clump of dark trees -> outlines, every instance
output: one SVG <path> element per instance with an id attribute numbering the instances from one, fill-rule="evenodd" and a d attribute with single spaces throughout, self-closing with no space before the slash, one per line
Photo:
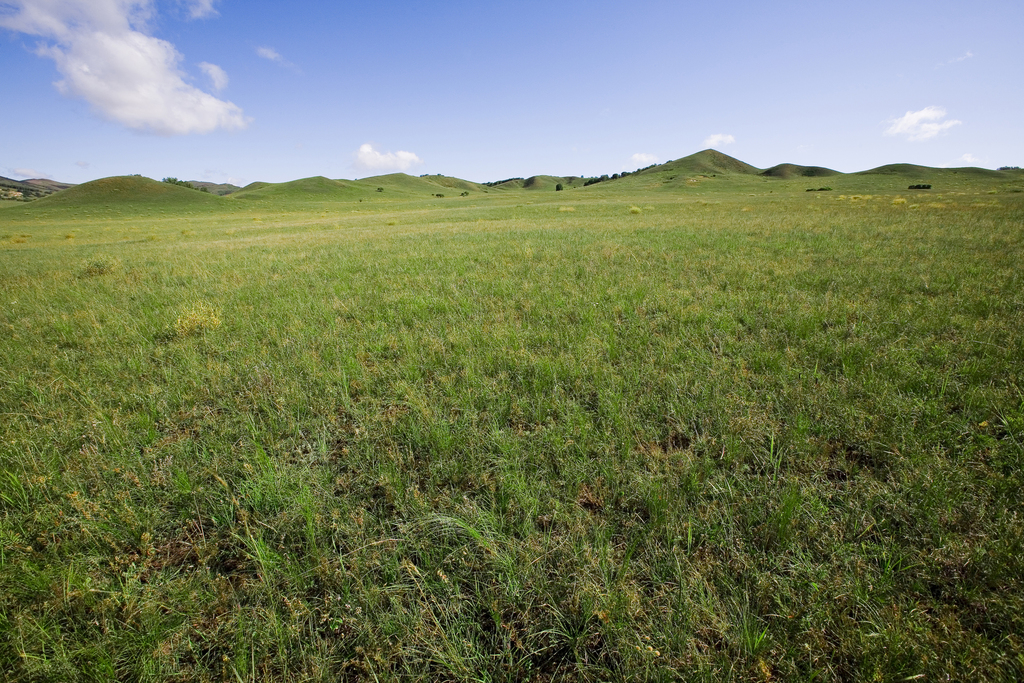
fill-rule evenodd
<path id="1" fill-rule="evenodd" d="M 624 171 L 620 173 L 615 173 L 610 176 L 606 174 L 596 177 L 589 178 L 584 182 L 584 186 L 587 186 L 611 180 L 616 180 L 622 178 L 653 168 L 657 164 L 653 164 L 646 167 L 641 168 L 633 172 Z"/>
<path id="2" fill-rule="evenodd" d="M 492 187 L 508 182 L 519 180 L 525 180 L 521 177 L 513 177 L 502 180 L 498 181 L 484 182 L 483 185 L 490 187 Z"/>
<path id="3" fill-rule="evenodd" d="M 932 184 L 915 184 L 907 186 L 909 190 L 928 190 L 932 188 Z"/>
<path id="4" fill-rule="evenodd" d="M 164 177 L 162 182 L 183 187 L 202 192 L 209 192 L 209 189 L 205 187 L 198 187 L 188 181 L 180 180 L 174 177 Z"/>

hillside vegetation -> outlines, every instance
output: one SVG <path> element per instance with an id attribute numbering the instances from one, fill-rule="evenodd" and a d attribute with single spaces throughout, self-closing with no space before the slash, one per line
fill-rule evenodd
<path id="1" fill-rule="evenodd" d="M 489 187 L 439 176 L 257 183 L 224 197 L 137 177 L 102 179 L 0 210 L 0 678 L 12 681 L 528 681 L 1018 680 L 1024 677 L 1024 297 L 1024 173 L 918 168 L 827 176 L 773 175 L 716 153 L 702 153 L 613 180 L 555 191 Z"/>

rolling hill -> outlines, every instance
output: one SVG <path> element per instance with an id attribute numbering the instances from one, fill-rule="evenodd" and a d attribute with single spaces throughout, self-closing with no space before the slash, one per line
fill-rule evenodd
<path id="1" fill-rule="evenodd" d="M 140 207 L 185 208 L 217 205 L 221 200 L 217 196 L 139 176 L 115 176 L 92 181 L 71 187 L 38 200 L 32 204 L 37 206 L 51 208 L 63 206 L 105 206 L 129 204 Z"/>
<path id="2" fill-rule="evenodd" d="M 854 173 L 844 173 L 825 167 L 782 163 L 763 170 L 711 148 L 685 157 L 587 185 L 588 179 L 576 176 L 535 175 L 487 185 L 449 176 L 437 175 L 412 176 L 401 172 L 353 180 L 335 179 L 317 176 L 281 183 L 254 182 L 242 188 L 232 185 L 190 181 L 198 187 L 207 187 L 210 192 L 200 192 L 138 176 L 117 176 L 74 185 L 47 180 L 18 181 L 0 177 L 0 192 L 17 201 L 2 202 L 9 208 L 25 204 L 26 197 L 41 207 L 90 207 L 117 208 L 129 205 L 139 209 L 227 207 L 220 196 L 225 196 L 228 202 L 255 202 L 276 204 L 280 206 L 386 200 L 408 200 L 476 193 L 554 192 L 560 183 L 565 190 L 608 192 L 678 191 L 719 192 L 792 192 L 818 188 L 810 179 L 829 178 L 828 184 L 838 192 L 864 193 L 905 190 L 912 184 L 932 184 L 936 190 L 959 190 L 979 181 L 992 182 L 991 187 L 1016 192 L 1024 190 L 1024 172 L 1017 170 L 994 170 L 979 168 L 935 168 L 911 164 L 890 164 Z"/>

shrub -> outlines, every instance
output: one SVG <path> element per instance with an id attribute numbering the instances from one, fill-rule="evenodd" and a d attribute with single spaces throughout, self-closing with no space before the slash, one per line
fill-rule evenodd
<path id="1" fill-rule="evenodd" d="M 564 188 L 562 183 L 557 183 L 555 189 L 557 191 L 563 191 Z"/>
<path id="2" fill-rule="evenodd" d="M 913 190 L 927 190 L 932 188 L 932 184 L 914 184 L 909 186 L 908 185 L 908 189 Z"/>
<path id="3" fill-rule="evenodd" d="M 384 190 L 384 188 L 382 187 L 377 187 L 376 190 L 376 192 L 383 192 Z"/>

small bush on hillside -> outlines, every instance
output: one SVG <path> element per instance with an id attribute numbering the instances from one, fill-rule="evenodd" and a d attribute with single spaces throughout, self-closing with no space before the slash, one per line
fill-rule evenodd
<path id="1" fill-rule="evenodd" d="M 630 206 L 628 211 L 632 214 L 638 214 L 642 213 L 642 209 L 640 207 L 634 206 Z"/>
<path id="2" fill-rule="evenodd" d="M 376 190 L 376 192 L 383 192 L 384 190 L 384 188 L 382 187 L 377 187 Z"/>
<path id="3" fill-rule="evenodd" d="M 557 183 L 555 189 L 557 191 L 563 191 L 564 188 L 562 183 Z"/>
<path id="4" fill-rule="evenodd" d="M 909 186 L 908 185 L 908 189 L 913 190 L 927 190 L 932 188 L 932 184 L 914 184 Z"/>

